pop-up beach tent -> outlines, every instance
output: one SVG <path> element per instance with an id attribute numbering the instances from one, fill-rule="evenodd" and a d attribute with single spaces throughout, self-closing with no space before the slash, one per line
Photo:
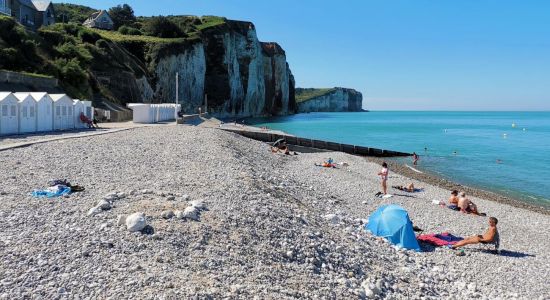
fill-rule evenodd
<path id="1" fill-rule="evenodd" d="M 420 247 L 415 236 L 412 223 L 409 218 L 407 211 L 398 205 L 391 204 L 382 206 L 375 211 L 369 218 L 369 221 L 365 228 L 375 235 L 386 238 L 393 244 L 407 249 L 420 251 Z"/>

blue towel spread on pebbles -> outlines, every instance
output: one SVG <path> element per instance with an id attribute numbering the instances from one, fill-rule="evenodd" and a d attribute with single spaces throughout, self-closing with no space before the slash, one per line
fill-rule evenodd
<path id="1" fill-rule="evenodd" d="M 39 198 L 50 198 L 63 196 L 68 194 L 71 192 L 71 188 L 67 186 L 63 185 L 57 185 L 41 190 L 35 190 L 30 194 L 34 197 Z"/>

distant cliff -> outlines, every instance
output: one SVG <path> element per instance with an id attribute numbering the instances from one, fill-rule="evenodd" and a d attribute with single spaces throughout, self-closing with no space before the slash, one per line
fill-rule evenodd
<path id="1" fill-rule="evenodd" d="M 302 88 L 297 88 L 296 92 L 297 112 L 301 113 L 308 112 L 351 112 L 362 111 L 362 94 L 354 89 L 342 88 L 337 87 L 337 88 L 324 89 Z"/>

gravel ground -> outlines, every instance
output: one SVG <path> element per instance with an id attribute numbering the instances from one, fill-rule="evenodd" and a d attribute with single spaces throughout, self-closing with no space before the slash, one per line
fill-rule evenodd
<path id="1" fill-rule="evenodd" d="M 432 199 L 447 200 L 449 191 L 394 174 L 390 176 L 389 185 L 413 183 L 425 190 L 412 196 L 396 191 L 391 199 L 375 198 L 379 183 L 376 176 L 379 166 L 362 158 L 339 153 L 315 153 L 287 156 L 272 154 L 267 145 L 216 129 L 171 126 L 142 128 L 100 136 L 46 143 L 2 152 L 0 158 L 0 227 L 0 299 L 117 299 L 248 298 L 269 299 L 307 298 L 354 299 L 364 298 L 401 299 L 479 298 L 484 299 L 550 299 L 550 269 L 548 232 L 550 219 L 547 215 L 490 201 L 474 198 L 481 210 L 499 219 L 502 255 L 483 252 L 484 246 L 470 246 L 461 258 L 448 249 L 426 248 L 420 253 L 396 249 L 384 241 L 365 232 L 362 225 L 373 210 L 383 203 L 398 203 L 407 209 L 415 224 L 428 232 L 448 231 L 462 236 L 483 233 L 488 218 L 465 215 L 431 204 Z M 46 186 L 47 180 L 63 178 L 86 187 L 86 191 L 55 199 L 35 199 L 28 195 L 31 190 Z M 129 232 L 124 223 L 125 216 L 143 211 L 148 226 L 141 232 Z M 345 161 L 351 165 L 341 169 L 326 169 L 313 166 L 329 155 L 338 162 Z M 104 200 L 103 207 L 90 211 Z"/>

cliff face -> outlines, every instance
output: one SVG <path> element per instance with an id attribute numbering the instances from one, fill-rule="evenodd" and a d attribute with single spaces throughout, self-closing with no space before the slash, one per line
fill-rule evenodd
<path id="1" fill-rule="evenodd" d="M 296 91 L 298 99 L 302 95 L 308 94 L 312 96 L 308 97 L 303 97 L 297 104 L 297 112 L 301 113 L 310 112 L 356 112 L 362 110 L 362 94 L 356 90 L 344 88 L 335 88 L 317 93 L 315 89 L 302 89 L 298 88 Z"/>
<path id="2" fill-rule="evenodd" d="M 176 97 L 175 76 L 179 72 L 179 99 L 185 113 L 196 113 L 199 106 L 204 105 L 204 99 L 207 94 L 208 111 L 219 117 L 241 117 L 292 114 L 296 106 L 294 96 L 294 80 L 287 63 L 284 50 L 277 43 L 263 43 L 259 41 L 253 23 L 228 20 L 226 23 L 204 30 L 200 39 L 193 44 L 176 50 L 172 49 L 168 54 L 159 53 L 157 61 L 153 63 L 154 74 L 149 84 L 154 92 L 152 97 L 147 96 L 149 88 L 144 84 L 139 85 L 143 97 L 142 101 L 174 102 Z"/>

